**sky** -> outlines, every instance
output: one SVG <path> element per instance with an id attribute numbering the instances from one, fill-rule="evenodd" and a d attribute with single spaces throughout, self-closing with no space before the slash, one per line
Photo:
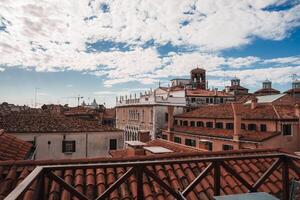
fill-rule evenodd
<path id="1" fill-rule="evenodd" d="M 77 98 L 79 94 L 86 103 L 90 102 L 95 98 L 99 104 L 105 103 L 107 107 L 115 106 L 115 96 L 138 93 L 151 88 L 156 88 L 159 84 L 167 86 L 170 79 L 179 77 L 188 78 L 191 69 L 198 67 L 206 69 L 209 87 L 222 89 L 230 83 L 230 79 L 236 76 L 241 79 L 241 84 L 253 92 L 261 87 L 261 82 L 267 79 L 272 80 L 274 88 L 284 91 L 290 88 L 293 77 L 300 79 L 300 0 L 161 0 L 82 0 L 78 1 L 68 0 L 0 0 L 0 102 L 7 102 L 21 105 L 25 104 L 30 106 L 54 103 L 77 105 Z"/>

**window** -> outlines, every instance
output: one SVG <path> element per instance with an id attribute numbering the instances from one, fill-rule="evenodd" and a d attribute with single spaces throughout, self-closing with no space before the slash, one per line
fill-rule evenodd
<path id="1" fill-rule="evenodd" d="M 183 126 L 183 122 L 184 121 L 180 120 L 180 126 Z"/>
<path id="2" fill-rule="evenodd" d="M 226 123 L 226 129 L 234 129 L 234 124 L 232 123 Z"/>
<path id="3" fill-rule="evenodd" d="M 216 128 L 221 129 L 223 129 L 223 123 L 221 122 L 217 122 L 216 124 Z"/>
<path id="4" fill-rule="evenodd" d="M 183 121 L 183 126 L 188 126 L 188 121 Z"/>
<path id="5" fill-rule="evenodd" d="M 260 125 L 260 129 L 262 132 L 266 132 L 267 131 L 267 127 L 266 124 L 262 124 Z"/>
<path id="6" fill-rule="evenodd" d="M 207 150 L 212 151 L 213 147 L 212 149 L 212 142 L 211 142 L 205 141 L 207 142 L 201 142 L 204 144 L 204 148 Z"/>
<path id="7" fill-rule="evenodd" d="M 195 121 L 191 121 L 190 124 L 192 127 L 195 127 Z"/>
<path id="8" fill-rule="evenodd" d="M 204 125 L 205 124 L 201 121 L 198 121 L 197 123 L 197 127 L 203 127 Z"/>
<path id="9" fill-rule="evenodd" d="M 109 142 L 109 150 L 116 150 L 117 148 L 117 139 L 110 139 Z"/>
<path id="10" fill-rule="evenodd" d="M 76 144 L 74 140 L 70 141 L 64 140 L 62 142 L 62 152 L 65 153 L 72 153 L 76 151 Z"/>
<path id="11" fill-rule="evenodd" d="M 222 98 L 220 98 L 220 103 L 224 103 L 224 99 Z"/>
<path id="12" fill-rule="evenodd" d="M 194 103 L 196 101 L 195 98 L 191 98 L 191 102 Z"/>
<path id="13" fill-rule="evenodd" d="M 174 125 L 178 125 L 178 120 L 174 120 Z"/>
<path id="14" fill-rule="evenodd" d="M 211 128 L 213 127 L 213 123 L 211 122 L 206 122 L 206 127 Z"/>
<path id="15" fill-rule="evenodd" d="M 167 135 L 163 134 L 162 135 L 162 139 L 168 140 L 168 139 Z"/>
<path id="16" fill-rule="evenodd" d="M 243 122 L 241 125 L 241 129 L 245 130 L 246 128 L 245 124 Z"/>
<path id="17" fill-rule="evenodd" d="M 181 143 L 181 139 L 182 138 L 178 137 L 175 136 L 174 138 L 174 142 L 177 143 Z"/>
<path id="18" fill-rule="evenodd" d="M 292 135 L 292 128 L 291 124 L 283 124 L 282 127 L 282 134 L 286 136 Z"/>
<path id="19" fill-rule="evenodd" d="M 225 151 L 229 150 L 233 150 L 233 146 L 231 145 L 224 144 L 223 147 L 224 152 Z"/>
<path id="20" fill-rule="evenodd" d="M 165 113 L 165 122 L 168 122 L 168 117 L 169 119 L 168 113 Z"/>
<path id="21" fill-rule="evenodd" d="M 256 124 L 248 124 L 248 130 L 253 130 L 254 132 L 257 128 L 256 129 Z"/>
<path id="22" fill-rule="evenodd" d="M 206 98 L 206 102 L 208 105 L 209 101 L 209 98 Z"/>
<path id="23" fill-rule="evenodd" d="M 214 103 L 213 102 L 213 98 L 210 98 L 210 104 Z"/>
<path id="24" fill-rule="evenodd" d="M 192 146 L 196 147 L 194 146 L 196 146 L 196 141 L 191 139 L 185 139 L 185 145 Z"/>

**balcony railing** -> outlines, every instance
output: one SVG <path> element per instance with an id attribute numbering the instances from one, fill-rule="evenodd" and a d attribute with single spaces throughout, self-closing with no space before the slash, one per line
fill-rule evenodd
<path id="1" fill-rule="evenodd" d="M 75 189 L 75 187 L 68 183 L 55 173 L 56 170 L 94 169 L 101 168 L 105 169 L 110 168 L 119 168 L 117 167 L 127 168 L 128 170 L 95 199 L 100 200 L 108 198 L 111 193 L 128 180 L 130 176 L 134 175 L 136 179 L 137 200 L 141 200 L 144 199 L 143 188 L 143 176 L 148 176 L 162 188 L 174 196 L 174 199 L 185 200 L 187 196 L 195 187 L 203 179 L 210 173 L 213 177 L 213 185 L 214 195 L 216 196 L 220 195 L 221 187 L 221 175 L 220 167 L 224 169 L 247 188 L 249 192 L 257 192 L 260 187 L 270 176 L 274 171 L 280 168 L 282 184 L 282 200 L 289 200 L 289 173 L 292 169 L 300 178 L 300 168 L 294 163 L 300 161 L 300 157 L 282 152 L 276 152 L 274 153 L 267 153 L 223 156 L 211 157 L 165 160 L 143 161 L 121 162 L 117 162 L 90 164 L 55 165 L 45 166 L 38 166 L 5 198 L 11 200 L 18 199 L 23 196 L 28 189 L 33 185 L 37 186 L 38 190 L 35 194 L 35 199 L 44 199 L 45 195 L 43 189 L 43 184 L 46 178 L 57 183 L 71 194 L 81 200 L 88 200 L 87 196 Z M 165 165 L 184 164 L 186 163 L 206 163 L 206 168 L 182 191 L 177 191 L 167 184 L 156 174 L 150 168 L 157 165 Z M 246 181 L 229 163 L 231 161 L 241 161 L 251 159 L 266 159 L 268 158 L 275 160 L 265 172 L 260 177 L 253 185 Z"/>

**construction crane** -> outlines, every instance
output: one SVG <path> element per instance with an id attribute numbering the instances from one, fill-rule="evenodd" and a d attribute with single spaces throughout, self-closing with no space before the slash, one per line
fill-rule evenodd
<path id="1" fill-rule="evenodd" d="M 83 99 L 84 97 L 79 95 L 77 96 L 71 97 L 67 97 L 65 98 L 70 98 L 77 99 L 78 104 L 77 104 L 79 108 L 80 103 L 80 99 Z"/>

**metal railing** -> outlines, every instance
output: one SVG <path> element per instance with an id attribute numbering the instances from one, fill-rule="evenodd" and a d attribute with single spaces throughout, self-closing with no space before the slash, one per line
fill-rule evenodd
<path id="1" fill-rule="evenodd" d="M 221 194 L 221 167 L 230 174 L 248 189 L 248 192 L 257 192 L 260 187 L 270 176 L 273 172 L 279 168 L 281 168 L 282 191 L 282 200 L 289 200 L 289 173 L 292 169 L 300 178 L 300 169 L 293 161 L 300 161 L 300 157 L 290 154 L 282 152 L 277 152 L 273 153 L 266 153 L 222 156 L 178 159 L 166 160 L 143 161 L 121 162 L 100 163 L 90 164 L 73 164 L 41 166 L 37 166 L 6 198 L 6 200 L 11 200 L 18 199 L 23 196 L 28 189 L 34 184 L 38 186 L 38 188 L 33 199 L 44 199 L 45 195 L 43 189 L 43 185 L 45 177 L 52 181 L 54 181 L 71 194 L 81 200 L 86 200 L 89 198 L 79 191 L 78 191 L 70 184 L 54 173 L 54 171 L 59 170 L 75 169 L 118 168 L 118 167 L 127 168 L 128 170 L 95 199 L 100 200 L 108 198 L 110 194 L 134 174 L 137 182 L 137 199 L 140 200 L 144 199 L 143 188 L 143 176 L 148 176 L 162 188 L 171 194 L 174 198 L 180 200 L 185 200 L 187 196 L 201 180 L 211 173 L 213 177 L 213 185 L 214 195 L 217 196 Z M 185 163 L 206 163 L 206 168 L 200 172 L 196 178 L 182 191 L 175 190 L 152 171 L 148 168 L 158 165 L 164 165 L 183 164 Z M 234 161 L 239 161 L 251 159 L 265 159 L 270 158 L 275 160 L 270 166 L 254 184 L 251 184 L 240 175 L 231 165 L 225 162 Z"/>

